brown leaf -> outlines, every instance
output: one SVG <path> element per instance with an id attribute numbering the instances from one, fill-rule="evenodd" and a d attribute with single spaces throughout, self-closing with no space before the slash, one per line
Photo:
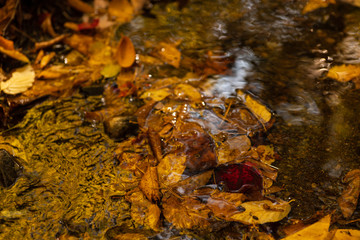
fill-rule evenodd
<path id="1" fill-rule="evenodd" d="M 238 159 L 242 156 L 249 152 L 251 145 L 250 139 L 245 135 L 241 135 L 239 136 L 233 137 L 228 139 L 220 145 L 217 149 L 218 165 L 224 164 Z"/>
<path id="2" fill-rule="evenodd" d="M 151 127 L 149 127 L 148 132 L 149 143 L 153 153 L 154 156 L 159 162 L 162 158 L 161 140 L 160 138 L 159 133 L 156 131 Z"/>
<path id="3" fill-rule="evenodd" d="M 200 201 L 190 197 L 184 197 L 181 201 L 175 197 L 172 196 L 167 199 L 163 201 L 163 214 L 166 220 L 172 223 L 176 228 L 183 229 L 205 229 L 210 226 L 209 219 L 210 210 L 203 204 Z"/>
<path id="4" fill-rule="evenodd" d="M 59 36 L 58 36 L 50 40 L 42 42 L 36 42 L 35 45 L 35 51 L 37 51 L 37 50 L 49 47 L 63 40 L 68 36 L 64 34 Z"/>
<path id="5" fill-rule="evenodd" d="M 136 55 L 134 46 L 133 45 L 131 40 L 127 36 L 123 36 L 120 40 L 116 51 L 115 56 L 114 56 L 118 63 L 121 67 L 129 67 L 134 63 Z"/>
<path id="6" fill-rule="evenodd" d="M 16 8 L 18 5 L 18 1 L 16 0 L 9 0 L 5 1 L 5 6 L 3 3 L 2 6 L 4 7 L 0 8 L 0 34 L 2 35 L 5 30 L 6 30 L 5 28 L 9 25 L 11 21 L 14 17 L 16 12 Z"/>
<path id="7" fill-rule="evenodd" d="M 122 233 L 124 234 L 119 234 L 112 239 L 116 240 L 148 240 L 148 239 L 145 235 L 138 233 Z"/>
<path id="8" fill-rule="evenodd" d="M 347 173 L 343 180 L 343 182 L 347 184 L 346 188 L 344 190 L 338 200 L 338 203 L 341 209 L 342 213 L 345 218 L 349 218 L 352 215 L 356 208 L 360 192 L 360 169 L 356 169 Z"/>
<path id="9" fill-rule="evenodd" d="M 174 92 L 175 96 L 179 99 L 185 100 L 189 100 L 192 102 L 197 103 L 201 103 L 202 99 L 202 97 L 199 91 L 194 87 L 188 84 L 179 84 L 175 87 Z"/>
<path id="10" fill-rule="evenodd" d="M 52 59 L 56 55 L 55 52 L 52 52 L 48 54 L 43 57 L 42 58 L 40 62 L 40 67 L 41 69 L 45 67 Z"/>
<path id="11" fill-rule="evenodd" d="M 206 172 L 189 177 L 184 180 L 181 181 L 174 185 L 174 188 L 179 194 L 184 195 L 188 195 L 198 188 L 199 188 L 207 184 L 210 179 L 212 175 L 213 171 L 206 171 Z"/>
<path id="12" fill-rule="evenodd" d="M 153 202 L 159 201 L 160 199 L 159 185 L 158 181 L 157 168 L 155 167 L 148 167 L 147 171 L 146 171 L 141 180 L 139 186 L 140 188 L 147 198 L 149 200 Z"/>

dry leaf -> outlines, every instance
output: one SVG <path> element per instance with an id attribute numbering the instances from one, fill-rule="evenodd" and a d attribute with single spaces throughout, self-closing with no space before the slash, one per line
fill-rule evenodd
<path id="1" fill-rule="evenodd" d="M 262 104 L 257 100 L 252 97 L 248 94 L 244 94 L 241 90 L 237 90 L 237 96 L 241 98 L 248 109 L 257 117 L 259 121 L 263 124 L 270 122 L 272 115 L 268 108 Z"/>
<path id="2" fill-rule="evenodd" d="M 153 202 L 159 201 L 160 199 L 159 185 L 158 181 L 157 168 L 155 167 L 148 167 L 147 171 L 146 171 L 141 180 L 139 186 L 140 188 L 147 198 L 149 200 Z"/>
<path id="3" fill-rule="evenodd" d="M 92 13 L 94 12 L 94 8 L 90 5 L 89 4 L 84 2 L 80 0 L 69 0 L 67 1 L 70 6 L 79 11 L 85 13 Z"/>
<path id="4" fill-rule="evenodd" d="M 305 240 L 303 239 L 310 240 L 327 240 L 332 238 L 329 238 L 329 232 L 328 232 L 330 224 L 331 219 L 331 215 L 327 215 L 321 219 L 317 222 L 295 233 L 290 235 L 283 239 L 284 240 Z"/>
<path id="5" fill-rule="evenodd" d="M 158 165 L 157 168 L 160 184 L 164 184 L 167 186 L 169 186 L 178 182 L 181 180 L 182 173 L 183 173 L 186 167 L 185 165 L 186 159 L 186 155 L 167 154 L 161 161 Z"/>
<path id="6" fill-rule="evenodd" d="M 35 80 L 35 74 L 34 70 L 31 65 L 26 65 L 26 66 L 16 69 L 14 73 L 13 71 L 12 77 L 8 80 L 0 83 L 0 90 L 8 94 L 14 95 L 25 91 L 32 86 Z"/>
<path id="7" fill-rule="evenodd" d="M 128 0 L 112 0 L 109 4 L 108 8 L 108 12 L 110 16 L 116 17 L 116 21 L 121 23 L 128 22 L 132 19 L 134 15 L 134 11 L 133 7 Z"/>
<path id="8" fill-rule="evenodd" d="M 180 66 L 181 55 L 180 51 L 176 48 L 177 43 L 173 44 L 170 44 L 162 42 L 158 44 L 154 53 L 152 54 L 162 60 L 164 62 L 173 66 L 177 68 Z"/>
<path id="9" fill-rule="evenodd" d="M 209 219 L 210 210 L 203 204 L 199 200 L 189 197 L 183 197 L 182 200 L 172 196 L 167 199 L 163 201 L 163 214 L 166 220 L 172 223 L 176 227 L 180 229 L 205 229 L 210 226 Z"/>
<path id="10" fill-rule="evenodd" d="M 342 213 L 345 218 L 347 218 L 351 217 L 357 206 L 357 204 L 360 192 L 360 169 L 356 169 L 347 173 L 343 180 L 343 182 L 347 184 L 347 185 L 338 201 L 338 203 L 341 209 Z"/>
<path id="11" fill-rule="evenodd" d="M 337 2 L 334 0 L 308 0 L 307 4 L 305 6 L 302 11 L 302 14 L 306 14 L 307 13 L 315 10 L 319 8 L 324 8 L 328 6 L 330 4 L 334 4 Z"/>
<path id="12" fill-rule="evenodd" d="M 274 149 L 272 146 L 266 145 L 258 145 L 260 146 L 256 147 L 256 151 L 258 155 L 260 161 L 264 163 L 269 165 L 273 163 L 275 160 L 275 156 Z"/>
<path id="13" fill-rule="evenodd" d="M 118 63 L 121 67 L 129 67 L 134 63 L 136 55 L 134 46 L 133 45 L 131 40 L 127 36 L 123 36 L 120 40 L 116 51 L 115 56 L 114 56 Z"/>
<path id="14" fill-rule="evenodd" d="M 291 209 L 290 205 L 288 202 L 280 200 L 274 203 L 269 200 L 264 200 L 260 201 L 252 201 L 243 203 L 240 205 L 240 209 L 245 209 L 245 211 L 236 213 L 226 218 L 233 221 L 238 221 L 244 224 L 261 224 L 271 222 L 276 222 L 281 220 L 288 215 Z"/>
<path id="15" fill-rule="evenodd" d="M 17 50 L 10 50 L 3 48 L 5 47 L 0 46 L 0 52 L 1 52 L 6 55 L 14 59 L 24 62 L 28 63 L 31 61 L 26 57 L 28 56 L 26 56 Z"/>

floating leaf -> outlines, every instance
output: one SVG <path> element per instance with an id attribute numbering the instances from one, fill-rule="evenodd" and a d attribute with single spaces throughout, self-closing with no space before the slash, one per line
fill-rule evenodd
<path id="1" fill-rule="evenodd" d="M 233 161 L 240 158 L 240 157 L 249 152 L 251 146 L 251 142 L 249 138 L 245 135 L 241 135 L 239 136 L 234 137 L 228 139 L 220 145 L 217 149 L 217 151 L 218 165 L 225 164 L 225 163 Z"/>
<path id="2" fill-rule="evenodd" d="M 321 219 L 317 222 L 295 233 L 290 235 L 283 239 L 284 240 L 304 240 L 302 239 L 311 240 L 320 240 L 320 239 L 324 240 L 331 239 L 331 238 L 328 231 L 330 226 L 331 216 L 332 215 L 327 215 Z"/>
<path id="3" fill-rule="evenodd" d="M 328 6 L 330 4 L 334 4 L 337 2 L 334 0 L 308 0 L 307 4 L 305 6 L 302 11 L 303 14 L 305 14 L 309 12 L 313 11 L 319 8 L 324 8 Z"/>
<path id="4" fill-rule="evenodd" d="M 280 200 L 274 203 L 269 200 L 264 200 L 260 201 L 252 201 L 243 203 L 238 207 L 241 209 L 245 209 L 245 211 L 237 213 L 227 218 L 231 219 L 233 221 L 238 221 L 245 224 L 262 224 L 270 222 L 276 222 L 281 220 L 288 215 L 291 209 L 290 205 L 288 202 Z"/>
<path id="5" fill-rule="evenodd" d="M 147 171 L 146 171 L 141 180 L 139 186 L 140 188 L 147 198 L 149 200 L 153 202 L 159 201 L 160 199 L 159 185 L 158 181 L 157 168 L 155 167 L 148 167 Z"/>
<path id="6" fill-rule="evenodd" d="M 359 78 L 360 74 L 360 65 L 352 65 L 342 64 L 344 65 L 335 66 L 331 68 L 327 74 L 327 77 L 330 78 L 334 79 L 341 82 L 347 82 L 352 80 L 355 82 L 356 86 L 356 88 L 360 88 Z"/>
<path id="7" fill-rule="evenodd" d="M 357 204 L 360 192 L 360 169 L 356 169 L 347 173 L 343 180 L 343 182 L 347 184 L 347 185 L 343 192 L 339 198 L 338 203 L 341 209 L 342 213 L 345 218 L 347 218 L 351 217 L 357 206 Z"/>
<path id="8" fill-rule="evenodd" d="M 12 77 L 8 80 L 0 83 L 0 90 L 8 94 L 14 95 L 20 93 L 24 92 L 33 85 L 33 84 L 35 80 L 35 73 L 31 65 L 26 65 L 26 66 L 16 69 L 14 73 L 13 71 Z"/>
<path id="9" fill-rule="evenodd" d="M 134 47 L 131 40 L 127 36 L 123 36 L 120 40 L 115 54 L 115 58 L 120 66 L 123 67 L 129 67 L 134 63 L 136 55 Z"/>
<path id="10" fill-rule="evenodd" d="M 210 210 L 206 205 L 202 204 L 199 200 L 189 197 L 185 197 L 181 200 L 172 196 L 167 199 L 163 201 L 163 214 L 166 220 L 172 223 L 176 227 L 182 229 L 205 229 L 210 226 L 209 219 Z"/>

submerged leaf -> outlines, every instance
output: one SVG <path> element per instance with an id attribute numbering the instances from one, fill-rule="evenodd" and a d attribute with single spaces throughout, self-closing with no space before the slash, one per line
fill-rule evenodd
<path id="1" fill-rule="evenodd" d="M 143 93 L 140 97 L 141 98 L 147 101 L 151 101 L 149 100 L 156 101 L 160 101 L 171 95 L 171 92 L 169 88 L 162 88 L 160 89 L 150 89 Z"/>
<path id="2" fill-rule="evenodd" d="M 180 51 L 176 48 L 177 43 L 173 44 L 170 44 L 162 42 L 158 44 L 158 45 L 155 52 L 154 51 L 153 55 L 159 58 L 164 62 L 169 64 L 177 68 L 180 66 L 181 55 Z"/>
<path id="3" fill-rule="evenodd" d="M 107 64 L 109 65 L 105 65 L 101 72 L 102 75 L 106 78 L 110 78 L 115 76 L 120 72 L 121 68 L 118 64 Z"/>
<path id="4" fill-rule="evenodd" d="M 140 188 L 147 198 L 149 200 L 153 202 L 159 201 L 160 199 L 159 185 L 158 181 L 157 168 L 155 167 L 148 167 L 147 171 L 146 171 L 141 180 L 139 186 Z"/>
<path id="5" fill-rule="evenodd" d="M 0 83 L 0 90 L 8 94 L 14 95 L 20 93 L 24 92 L 33 85 L 33 84 L 35 80 L 35 74 L 34 70 L 31 65 L 26 65 L 26 66 L 16 69 L 12 76 L 9 80 Z"/>
<path id="6" fill-rule="evenodd" d="M 186 160 L 186 155 L 167 154 L 161 161 L 158 165 L 157 168 L 160 183 L 163 184 L 167 185 L 171 185 L 180 181 L 182 174 L 186 168 L 185 164 Z"/>
<path id="7" fill-rule="evenodd" d="M 359 79 L 358 81 L 360 74 L 360 65 L 352 65 L 342 64 L 344 65 L 334 66 L 332 67 L 327 74 L 327 77 L 330 78 L 334 79 L 341 82 L 347 82 L 353 80 L 355 83 L 357 88 L 359 88 Z"/>
<path id="8" fill-rule="evenodd" d="M 342 194 L 338 199 L 338 203 L 341 209 L 342 213 L 345 218 L 347 218 L 351 217 L 357 206 L 359 196 L 360 192 L 360 169 L 356 169 L 347 173 L 343 180 L 347 185 Z"/>
<path id="9" fill-rule="evenodd" d="M 245 100 L 245 104 L 258 118 L 263 124 L 268 123 L 271 119 L 272 114 L 270 112 L 267 108 L 258 101 L 253 98 L 249 95 L 246 95 Z"/>
<path id="10" fill-rule="evenodd" d="M 133 45 L 131 40 L 127 36 L 123 36 L 120 40 L 115 54 L 115 58 L 118 63 L 121 67 L 129 67 L 134 63 L 136 55 L 134 46 Z"/>

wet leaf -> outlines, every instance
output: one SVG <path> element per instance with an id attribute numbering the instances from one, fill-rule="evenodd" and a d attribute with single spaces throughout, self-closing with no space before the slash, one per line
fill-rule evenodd
<path id="1" fill-rule="evenodd" d="M 202 101 L 202 97 L 198 90 L 192 86 L 188 84 L 179 84 L 175 87 L 174 92 L 175 96 L 180 99 L 185 100 L 190 100 L 190 101 L 195 103 L 199 103 Z"/>
<path id="2" fill-rule="evenodd" d="M 0 52 L 14 59 L 24 62 L 28 63 L 31 61 L 26 57 L 28 56 L 26 56 L 17 50 L 5 49 L 4 47 L 0 46 Z"/>
<path id="3" fill-rule="evenodd" d="M 238 159 L 239 159 L 244 155 L 249 152 L 251 145 L 250 139 L 245 135 L 242 135 L 234 137 L 228 139 L 220 145 L 217 149 L 218 166 Z"/>
<path id="4" fill-rule="evenodd" d="M 5 49 L 8 50 L 16 50 L 14 49 L 14 45 L 13 41 L 7 39 L 1 36 L 0 37 L 0 46 Z"/>
<path id="5" fill-rule="evenodd" d="M 120 234 L 114 237 L 114 240 L 148 240 L 148 236 L 147 238 L 145 235 L 138 233 L 123 233 L 125 234 Z"/>
<path id="6" fill-rule="evenodd" d="M 108 8 L 108 12 L 110 16 L 116 17 L 116 21 L 121 22 L 121 23 L 130 21 L 132 19 L 134 15 L 134 11 L 133 7 L 128 0 L 112 0 L 109 4 Z"/>
<path id="7" fill-rule="evenodd" d="M 260 161 L 269 165 L 273 163 L 275 161 L 275 157 L 274 148 L 272 146 L 266 145 L 260 145 L 256 147 L 256 151 L 258 154 Z"/>
<path id="8" fill-rule="evenodd" d="M 327 215 L 321 219 L 317 222 L 299 231 L 284 238 L 284 240 L 304 240 L 302 239 L 317 240 L 322 239 L 324 240 L 331 239 L 331 237 L 329 237 L 329 232 L 328 232 L 330 224 L 331 219 L 331 215 Z"/>
<path id="9" fill-rule="evenodd" d="M 341 209 L 342 213 L 345 218 L 347 218 L 351 217 L 357 206 L 359 196 L 360 192 L 360 169 L 356 169 L 347 173 L 343 180 L 343 182 L 347 184 L 346 188 L 343 191 L 341 195 L 338 200 L 338 203 Z"/>
<path id="10" fill-rule="evenodd" d="M 43 57 L 42 58 L 40 62 L 40 67 L 41 69 L 45 67 L 55 56 L 56 55 L 55 52 L 52 52 L 48 54 Z"/>
<path id="11" fill-rule="evenodd" d="M 341 82 L 347 82 L 353 80 L 355 83 L 357 88 L 360 88 L 359 75 L 360 77 L 360 65 L 352 65 L 342 64 L 344 65 L 334 66 L 332 67 L 327 74 L 327 77 L 330 78 L 334 79 Z"/>
<path id="12" fill-rule="evenodd" d="M 81 53 L 85 55 L 87 55 L 90 47 L 93 42 L 93 38 L 89 36 L 81 34 L 74 34 L 71 36 L 64 39 L 65 43 L 69 45 L 71 47 L 75 49 Z"/>
<path id="13" fill-rule="evenodd" d="M 131 40 L 127 36 L 123 36 L 120 40 L 115 54 L 115 58 L 118 63 L 121 67 L 129 67 L 134 63 L 136 54 L 135 51 L 135 49 L 133 45 Z"/>
<path id="14" fill-rule="evenodd" d="M 228 218 L 234 221 L 238 221 L 245 224 L 262 224 L 270 222 L 276 222 L 281 220 L 287 216 L 291 209 L 290 205 L 288 202 L 280 200 L 274 203 L 269 200 L 263 200 L 261 201 L 252 201 L 243 203 L 239 206 L 241 210 L 242 209 L 246 209 L 242 212 L 240 212 L 230 216 Z"/>
<path id="15" fill-rule="evenodd" d="M 107 64 L 109 65 L 105 65 L 101 72 L 101 73 L 105 78 L 109 78 L 114 77 L 120 72 L 121 68 L 118 64 Z"/>
<path id="16" fill-rule="evenodd" d="M 182 200 L 172 196 L 163 201 L 163 214 L 166 220 L 171 223 L 177 228 L 182 229 L 205 229 L 210 226 L 209 219 L 210 210 L 206 205 L 201 203 L 200 201 L 190 197 L 185 197 L 181 199 Z"/>
<path id="17" fill-rule="evenodd" d="M 159 89 L 150 89 L 144 92 L 140 97 L 141 98 L 147 101 L 160 101 L 171 95 L 171 92 L 169 88 L 163 88 Z"/>
<path id="18" fill-rule="evenodd" d="M 180 181 L 181 179 L 182 174 L 186 168 L 185 164 L 186 160 L 186 155 L 180 154 L 181 155 L 173 154 L 167 154 L 161 161 L 158 165 L 157 168 L 160 184 L 165 184 L 165 186 L 170 186 Z"/>
<path id="19" fill-rule="evenodd" d="M 319 8 L 324 8 L 328 6 L 330 4 L 334 4 L 337 2 L 334 0 L 308 0 L 307 4 L 305 6 L 302 11 L 303 14 L 305 14 L 309 12 L 311 12 Z"/>
<path id="20" fill-rule="evenodd" d="M 14 95 L 20 93 L 24 92 L 33 85 L 33 84 L 35 80 L 35 74 L 34 70 L 31 65 L 27 65 L 25 66 L 17 69 L 13 72 L 12 76 L 9 80 L 0 83 L 0 90 L 8 94 Z"/>
<path id="21" fill-rule="evenodd" d="M 172 44 L 162 42 L 158 44 L 154 53 L 152 54 L 162 60 L 164 62 L 173 66 L 177 68 L 180 66 L 181 54 L 179 50 L 175 47 L 179 44 L 178 43 Z"/>
<path id="22" fill-rule="evenodd" d="M 263 105 L 258 101 L 254 99 L 254 98 L 247 94 L 245 97 L 245 104 L 258 118 L 260 122 L 264 124 L 270 122 L 272 114 L 271 113 L 267 108 L 267 107 Z"/>
<path id="23" fill-rule="evenodd" d="M 209 181 L 213 173 L 213 171 L 206 171 L 206 172 L 195 175 L 194 175 L 183 180 L 174 185 L 173 187 L 179 194 L 184 195 L 188 195 L 192 193 L 195 190 L 207 184 Z"/>
<path id="24" fill-rule="evenodd" d="M 231 193 L 221 192 L 217 190 L 216 191 L 212 193 L 210 197 L 207 199 L 207 203 L 206 204 L 211 210 L 213 212 L 215 217 L 226 220 L 231 221 L 232 221 L 231 216 L 240 212 L 239 207 L 244 201 L 246 198 L 245 194 L 239 193 Z"/>
<path id="25" fill-rule="evenodd" d="M 157 168 L 155 167 L 148 167 L 147 171 L 146 171 L 141 180 L 139 186 L 140 188 L 147 198 L 149 200 L 153 202 L 159 201 L 160 200 L 160 196 L 158 179 Z"/>
<path id="26" fill-rule="evenodd" d="M 90 5 L 87 3 L 80 0 L 69 0 L 67 1 L 70 6 L 81 12 L 86 13 L 92 13 L 94 12 L 94 8 Z"/>
<path id="27" fill-rule="evenodd" d="M 350 229 L 338 229 L 331 231 L 331 232 L 335 231 L 334 235 L 331 240 L 356 240 L 360 239 L 360 230 Z"/>
<path id="28" fill-rule="evenodd" d="M 63 40 L 68 36 L 64 34 L 59 36 L 58 36 L 50 40 L 42 42 L 36 42 L 35 45 L 35 51 L 39 50 L 40 49 L 46 48 L 51 46 L 62 41 Z"/>

